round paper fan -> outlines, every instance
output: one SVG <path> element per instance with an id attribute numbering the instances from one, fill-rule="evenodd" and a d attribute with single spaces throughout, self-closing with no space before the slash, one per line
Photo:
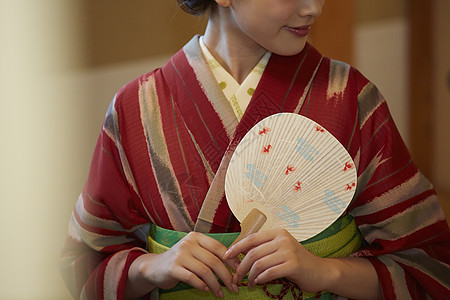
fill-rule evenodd
<path id="1" fill-rule="evenodd" d="M 226 173 L 225 190 L 228 203 L 234 215 L 241 222 L 253 208 L 257 208 L 266 215 L 267 219 L 261 230 L 276 228 L 285 228 L 300 242 L 318 234 L 334 222 L 346 209 L 353 197 L 356 187 L 356 168 L 350 155 L 337 139 L 317 123 L 301 115 L 290 113 L 281 113 L 267 117 L 254 126 L 243 138 L 233 154 Z"/>

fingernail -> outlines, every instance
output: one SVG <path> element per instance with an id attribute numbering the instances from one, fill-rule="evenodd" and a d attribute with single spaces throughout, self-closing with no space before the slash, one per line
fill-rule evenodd
<path id="1" fill-rule="evenodd" d="M 237 293 L 238 291 L 239 293 L 239 289 L 237 285 L 236 284 L 232 284 L 231 287 L 232 287 L 232 291 Z"/>
<path id="2" fill-rule="evenodd" d="M 220 290 L 218 294 L 218 297 L 223 298 L 224 298 L 224 295 L 222 290 Z"/>
<path id="3" fill-rule="evenodd" d="M 230 256 L 230 253 L 232 248 L 229 249 L 225 252 L 224 257 L 226 257 Z"/>

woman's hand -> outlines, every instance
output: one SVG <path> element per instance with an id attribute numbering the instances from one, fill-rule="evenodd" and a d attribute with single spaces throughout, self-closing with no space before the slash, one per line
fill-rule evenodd
<path id="1" fill-rule="evenodd" d="M 325 260 L 311 253 L 294 238 L 285 229 L 277 229 L 273 230 L 260 232 L 250 235 L 236 244 L 226 252 L 223 258 L 226 259 L 234 258 L 240 253 L 246 253 L 245 257 L 237 268 L 233 279 L 234 283 L 242 280 L 249 271 L 248 281 L 250 287 L 258 284 L 262 284 L 272 280 L 284 277 L 294 282 L 303 289 L 310 292 L 315 292 L 320 291 L 325 288 L 327 280 L 326 264 Z"/>
<path id="2" fill-rule="evenodd" d="M 237 268 L 233 279 L 235 283 L 241 281 L 247 272 L 249 273 L 248 279 L 249 287 L 258 284 L 262 284 L 275 279 L 286 278 L 294 282 L 303 290 L 310 292 L 317 292 L 325 290 L 344 297 L 355 299 L 381 299 L 382 295 L 377 274 L 373 266 L 368 259 L 352 257 L 340 258 L 321 258 L 311 253 L 284 229 L 277 229 L 268 231 L 254 233 L 237 243 L 226 252 L 222 259 L 228 260 L 236 257 L 240 253 L 246 253 L 245 257 Z"/>
<path id="3" fill-rule="evenodd" d="M 224 261 L 234 269 L 240 261 L 236 258 L 232 258 L 221 261 L 227 249 L 225 246 L 216 240 L 201 233 L 192 232 L 187 235 L 170 249 L 162 254 L 145 254 L 137 258 L 132 264 L 129 271 L 129 275 L 127 283 L 126 296 L 131 298 L 143 296 L 152 290 L 156 287 L 166 289 L 172 288 L 179 282 L 184 282 L 201 291 L 212 291 L 217 297 L 223 297 L 223 292 L 217 278 L 221 279 L 227 288 L 235 292 L 239 291 L 237 285 L 233 282 L 232 275 L 226 267 Z"/>

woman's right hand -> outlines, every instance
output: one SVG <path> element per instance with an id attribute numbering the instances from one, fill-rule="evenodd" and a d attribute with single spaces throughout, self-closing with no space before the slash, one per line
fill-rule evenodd
<path id="1" fill-rule="evenodd" d="M 223 292 L 217 278 L 221 280 L 227 288 L 235 292 L 239 291 L 237 285 L 233 282 L 232 275 L 221 259 L 227 250 L 225 246 L 216 240 L 201 233 L 191 232 L 171 248 L 167 251 L 161 254 L 144 254 L 137 258 L 131 265 L 129 270 L 126 290 L 125 294 L 128 299 L 138 298 L 148 293 L 155 288 L 159 288 L 168 289 L 173 287 L 179 282 L 184 282 L 201 291 L 211 291 L 218 297 L 223 297 Z M 236 258 L 225 261 L 231 268 L 235 269 L 239 263 L 239 259 Z"/>

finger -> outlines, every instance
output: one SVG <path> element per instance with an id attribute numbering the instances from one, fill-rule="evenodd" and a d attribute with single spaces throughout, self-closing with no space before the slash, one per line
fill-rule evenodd
<path id="1" fill-rule="evenodd" d="M 221 261 L 212 253 L 202 246 L 205 246 L 211 249 L 210 243 L 217 249 L 220 249 L 220 245 L 216 245 L 218 242 L 207 236 L 201 233 L 191 232 L 186 236 L 170 250 L 177 254 L 176 264 L 181 267 L 189 271 L 192 275 L 184 272 L 183 275 L 188 277 L 184 278 L 179 276 L 177 280 L 189 283 L 196 280 L 190 276 L 194 275 L 205 284 L 216 296 L 221 297 L 222 293 L 222 289 L 210 267 L 205 264 L 204 262 L 211 264 L 211 261 L 215 258 L 217 261 Z M 226 268 L 222 262 L 220 262 L 225 270 Z M 200 290 L 203 290 L 200 284 Z"/>
<path id="2" fill-rule="evenodd" d="M 218 297 L 223 297 L 223 294 L 221 286 L 217 280 L 214 274 L 211 269 L 202 262 L 198 260 L 189 260 L 185 263 L 184 267 L 194 275 L 198 278 L 202 280 L 211 291 Z M 191 284 L 181 278 L 180 281 L 187 282 L 185 283 Z M 191 276 L 185 279 L 187 280 L 191 280 Z M 200 289 L 203 290 L 205 289 Z"/>
<path id="3" fill-rule="evenodd" d="M 185 268 L 186 267 L 180 267 L 176 270 L 175 270 L 172 276 L 177 281 L 186 283 L 193 287 L 193 288 L 206 292 L 210 291 L 210 290 L 207 284 L 202 280 L 194 273 L 190 270 Z"/>
<path id="4" fill-rule="evenodd" d="M 285 275 L 287 266 L 284 264 L 277 264 L 279 265 L 274 265 L 264 270 L 253 279 L 252 280 L 252 286 L 254 285 L 263 284 L 272 280 L 278 279 L 279 278 L 286 277 Z"/>
<path id="5" fill-rule="evenodd" d="M 233 269 L 235 270 L 239 264 L 240 262 L 239 258 L 237 257 L 232 257 L 227 259 L 223 259 L 223 257 L 227 249 L 223 244 L 211 237 L 201 234 L 201 235 L 198 240 L 199 243 L 202 247 L 215 255 Z"/>
<path id="6" fill-rule="evenodd" d="M 263 258 L 272 254 L 276 252 L 278 248 L 278 245 L 271 243 L 265 243 L 258 246 L 249 251 L 240 264 L 236 270 L 235 274 L 233 278 L 233 282 L 237 282 L 241 281 L 250 270 L 255 263 Z"/>
<path id="7" fill-rule="evenodd" d="M 275 252 L 271 254 L 266 256 L 265 256 L 253 263 L 249 271 L 248 278 L 248 282 L 250 287 L 251 287 L 257 284 L 261 284 L 276 278 L 285 277 L 284 274 L 281 276 L 274 271 L 279 271 L 279 266 L 285 262 L 284 258 L 279 255 L 279 254 Z"/>
<path id="8" fill-rule="evenodd" d="M 241 262 L 241 260 L 237 257 L 233 257 L 235 258 L 231 258 L 229 259 L 223 260 L 226 264 L 234 270 L 236 270 L 240 264 Z"/>
<path id="9" fill-rule="evenodd" d="M 223 261 L 219 258 L 207 250 L 202 248 L 195 252 L 193 256 L 216 274 L 218 278 L 220 278 L 227 288 L 235 292 L 239 291 L 237 285 L 233 283 L 232 275 L 225 265 Z"/>
<path id="10" fill-rule="evenodd" d="M 229 259 L 237 256 L 241 253 L 246 253 L 251 249 L 257 246 L 270 241 L 273 240 L 274 236 L 272 231 L 266 231 L 264 232 L 260 232 L 252 234 L 248 236 L 234 245 L 229 249 L 227 250 L 223 256 L 223 259 Z"/>
<path id="11" fill-rule="evenodd" d="M 198 242 L 200 246 L 212 253 L 218 257 L 222 258 L 227 250 L 227 247 L 226 247 L 221 243 L 215 239 L 204 234 L 199 233 L 195 233 L 199 235 L 198 238 Z"/>
<path id="12" fill-rule="evenodd" d="M 195 257 L 206 265 L 213 270 L 216 275 L 220 278 L 227 288 L 234 292 L 238 292 L 238 288 L 236 284 L 233 283 L 232 276 L 229 270 L 225 266 L 222 258 L 227 249 L 223 244 L 213 238 L 200 233 L 199 232 L 197 238 L 199 245 L 208 252 L 197 252 Z M 237 257 L 226 260 L 225 262 L 235 270 L 240 262 L 240 261 Z"/>
<path id="13" fill-rule="evenodd" d="M 183 237 L 184 243 L 179 244 L 180 251 L 186 253 L 190 253 L 190 256 L 200 261 L 214 272 L 223 282 L 226 287 L 232 291 L 237 292 L 239 288 L 232 282 L 232 276 L 229 270 L 221 259 L 224 253 L 227 249 L 225 246 L 216 240 L 204 234 L 196 232 L 190 232 L 184 239 Z M 236 268 L 239 262 L 239 259 L 230 259 L 226 261 L 232 268 Z"/>

